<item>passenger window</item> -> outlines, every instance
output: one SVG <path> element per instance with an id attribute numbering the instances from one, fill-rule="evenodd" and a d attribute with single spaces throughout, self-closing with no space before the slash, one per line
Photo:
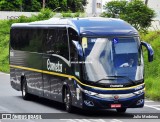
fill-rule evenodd
<path id="1" fill-rule="evenodd" d="M 59 42 L 57 44 L 59 45 L 57 45 L 59 49 L 59 55 L 63 56 L 64 57 L 69 60 L 69 54 L 68 41 L 67 30 L 65 29 L 59 29 L 58 36 L 58 40 L 57 41 Z"/>
<path id="2" fill-rule="evenodd" d="M 27 36 L 26 34 L 26 37 L 29 41 L 29 46 L 27 50 L 28 50 L 32 52 L 37 52 L 41 53 L 42 52 L 42 48 L 43 36 L 44 32 L 43 34 L 43 29 L 32 29 L 34 30 L 30 29 L 32 30 L 28 30 L 29 32 Z"/>
<path id="3" fill-rule="evenodd" d="M 57 31 L 59 30 L 55 29 L 50 29 L 48 33 L 48 39 L 46 41 L 44 51 L 45 49 L 46 53 L 51 54 L 57 54 L 57 48 L 56 47 L 57 43 L 56 45 L 57 37 Z"/>
<path id="4" fill-rule="evenodd" d="M 33 29 L 29 28 L 27 29 L 17 29 L 13 31 L 12 29 L 11 34 L 11 47 L 16 50 L 28 51 L 33 52 L 37 52 L 41 53 L 42 51 L 42 44 L 43 38 L 47 35 L 45 34 L 43 29 Z"/>
<path id="5" fill-rule="evenodd" d="M 61 56 L 67 59 L 68 61 L 69 59 L 69 55 L 68 40 L 67 32 L 66 28 L 54 28 L 49 30 L 48 39 L 46 42 L 46 46 L 45 47 L 46 53 L 51 54 L 56 54 Z"/>

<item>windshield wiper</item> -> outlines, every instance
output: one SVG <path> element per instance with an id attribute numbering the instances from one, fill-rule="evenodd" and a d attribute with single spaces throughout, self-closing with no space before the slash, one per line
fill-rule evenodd
<path id="1" fill-rule="evenodd" d="M 135 82 L 126 76 L 105 76 L 109 78 L 103 78 L 99 80 L 98 80 L 94 83 L 97 83 L 103 80 L 116 80 L 117 78 L 121 79 L 125 79 L 132 83 L 134 86 L 135 84 Z"/>
<path id="2" fill-rule="evenodd" d="M 114 78 L 110 79 L 112 78 L 104 78 L 99 80 L 98 80 L 94 83 L 97 83 L 103 80 L 116 80 L 117 78 L 112 79 Z"/>

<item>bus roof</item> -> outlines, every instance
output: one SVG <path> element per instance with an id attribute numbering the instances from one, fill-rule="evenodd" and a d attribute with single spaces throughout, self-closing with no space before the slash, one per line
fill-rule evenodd
<path id="1" fill-rule="evenodd" d="M 52 26 L 61 27 L 70 27 L 74 29 L 78 32 L 79 35 L 94 36 L 116 36 L 120 35 L 127 36 L 134 35 L 138 35 L 138 33 L 136 29 L 132 26 L 126 22 L 120 19 L 111 18 L 93 17 L 89 17 L 87 18 L 52 18 L 48 20 L 39 21 L 28 23 L 16 23 L 12 25 L 12 28 L 21 27 L 48 27 Z"/>

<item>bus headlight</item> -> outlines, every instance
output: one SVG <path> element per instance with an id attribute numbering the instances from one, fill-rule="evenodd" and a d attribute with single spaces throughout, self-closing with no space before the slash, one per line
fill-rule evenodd
<path id="1" fill-rule="evenodd" d="M 89 95 L 93 96 L 99 94 L 91 91 L 85 90 L 78 85 L 77 85 L 80 90 L 81 91 Z"/>
<path id="2" fill-rule="evenodd" d="M 88 94 L 93 96 L 97 94 L 97 93 L 86 90 L 84 90 L 84 93 Z"/>
<path id="3" fill-rule="evenodd" d="M 143 93 L 144 93 L 144 89 L 134 92 L 135 95 L 139 95 Z"/>

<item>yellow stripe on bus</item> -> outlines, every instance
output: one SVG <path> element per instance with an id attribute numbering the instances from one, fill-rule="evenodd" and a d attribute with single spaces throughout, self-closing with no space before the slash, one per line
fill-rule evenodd
<path id="1" fill-rule="evenodd" d="M 145 83 L 140 84 L 135 86 L 124 88 L 104 88 L 88 85 L 83 83 L 78 79 L 74 76 L 70 75 L 62 74 L 54 72 L 47 71 L 31 68 L 21 66 L 11 65 L 10 66 L 10 67 L 15 68 L 21 69 L 28 70 L 36 72 L 48 74 L 53 75 L 64 77 L 71 78 L 75 80 L 80 84 L 84 86 L 85 86 L 97 89 L 104 90 L 127 90 L 135 88 L 145 84 Z"/>

